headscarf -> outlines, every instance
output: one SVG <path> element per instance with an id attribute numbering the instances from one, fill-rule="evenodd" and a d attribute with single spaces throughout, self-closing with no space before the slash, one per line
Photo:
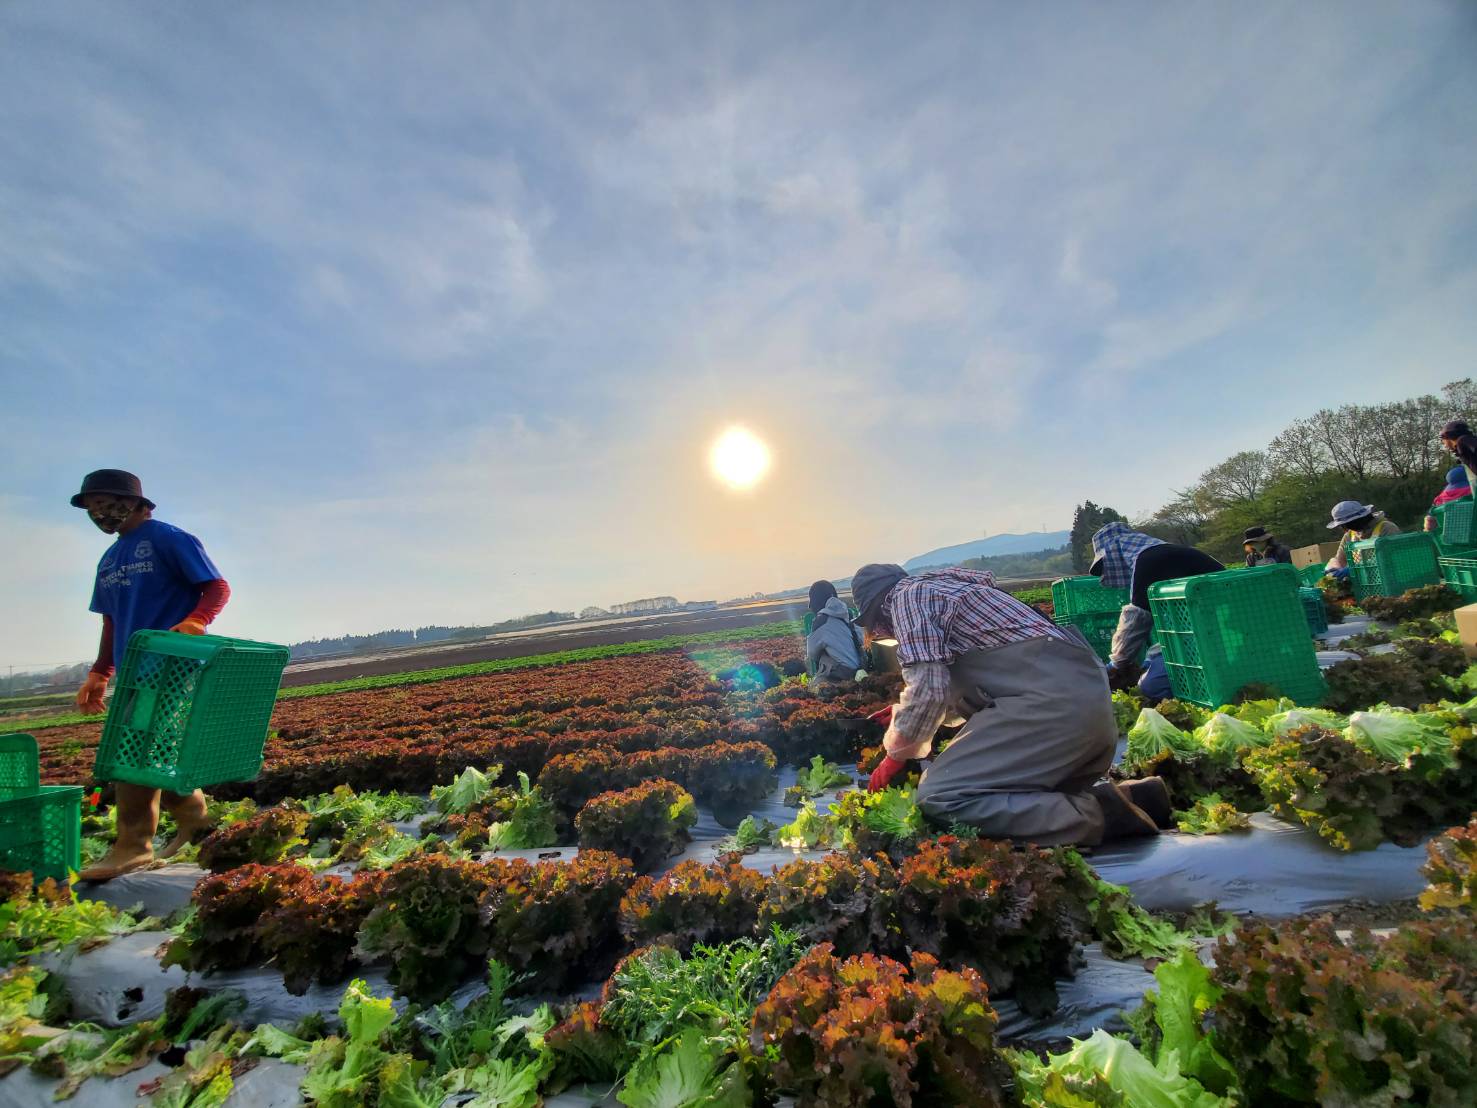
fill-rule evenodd
<path id="1" fill-rule="evenodd" d="M 811 585 L 809 591 L 809 610 L 813 613 L 819 613 L 824 607 L 829 599 L 838 596 L 837 591 L 833 583 L 828 580 L 819 580 Z"/>
<path id="2" fill-rule="evenodd" d="M 1097 573 L 1100 567 L 1101 582 L 1104 587 L 1119 589 L 1129 587 L 1132 581 L 1133 569 L 1140 554 L 1151 547 L 1164 544 L 1162 540 L 1132 530 L 1126 523 L 1114 521 L 1099 529 L 1091 539 L 1094 555 L 1092 572 Z"/>
<path id="3" fill-rule="evenodd" d="M 894 564 L 873 564 L 864 565 L 852 578 L 851 591 L 860 613 L 859 622 L 870 630 L 876 627 L 882 605 L 888 593 L 907 573 L 901 566 Z"/>

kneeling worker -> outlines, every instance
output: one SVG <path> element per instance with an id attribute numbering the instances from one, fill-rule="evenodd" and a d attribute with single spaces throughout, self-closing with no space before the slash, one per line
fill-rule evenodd
<path id="1" fill-rule="evenodd" d="M 834 686 L 853 681 L 864 668 L 864 652 L 861 632 L 852 621 L 849 609 L 839 597 L 833 584 L 828 581 L 818 581 L 810 588 L 810 608 L 813 618 L 806 645 L 807 667 L 812 681 L 819 686 Z"/>
<path id="2" fill-rule="evenodd" d="M 917 789 L 917 803 L 933 820 L 971 824 L 988 837 L 1037 843 L 1095 845 L 1106 838 L 1153 834 L 1169 820 L 1169 797 L 1161 780 L 1149 778 L 1122 788 L 1101 780 L 1113 760 L 1118 734 L 1103 667 L 1080 636 L 1045 619 L 1032 608 L 995 587 L 991 573 L 952 568 L 910 576 L 900 566 L 873 564 L 862 567 L 852 580 L 852 592 L 867 630 L 895 638 L 905 687 L 882 742 L 887 754 L 868 785 L 875 792 L 902 776 L 910 759 L 926 757 L 934 735 L 951 707 L 968 718 L 961 731 L 927 769 Z"/>
<path id="3" fill-rule="evenodd" d="M 1112 522 L 1099 529 L 1091 538 L 1095 558 L 1088 572 L 1100 578 L 1104 587 L 1129 590 L 1129 601 L 1122 609 L 1112 642 L 1108 675 L 1110 687 L 1117 690 L 1137 684 L 1147 697 L 1157 701 L 1173 695 L 1161 653 L 1156 647 L 1149 653 L 1147 670 L 1139 663 L 1154 629 L 1148 598 L 1149 588 L 1156 583 L 1224 570 L 1223 564 L 1194 547 L 1171 544 L 1132 529 L 1122 522 Z"/>

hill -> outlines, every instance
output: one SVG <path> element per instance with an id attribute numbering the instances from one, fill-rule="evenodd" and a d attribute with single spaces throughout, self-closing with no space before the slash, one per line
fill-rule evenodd
<path id="1" fill-rule="evenodd" d="M 904 563 L 904 568 L 911 572 L 925 568 L 959 564 L 970 559 L 1012 554 L 1031 553 L 1061 547 L 1069 541 L 1070 531 L 1019 534 L 1001 534 L 967 543 L 936 549 L 915 557 Z"/>

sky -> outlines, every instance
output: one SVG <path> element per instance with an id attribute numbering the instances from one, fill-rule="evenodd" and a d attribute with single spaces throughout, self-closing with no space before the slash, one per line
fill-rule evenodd
<path id="1" fill-rule="evenodd" d="M 1400 399 L 1474 373 L 1477 338 L 1477 5 L 1453 2 L 1201 3 L 449 3 L 61 4 L 13 0 L 0 8 L 0 667 L 40 668 L 90 657 L 98 628 L 87 608 L 94 568 L 109 540 L 66 502 L 91 468 L 134 470 L 163 518 L 199 536 L 234 589 L 218 632 L 279 642 L 433 623 L 467 624 L 660 594 L 703 600 L 774 590 L 994 533 L 1064 528 L 1082 499 L 1147 514 L 1208 467 L 1323 406 Z M 733 424 L 769 443 L 773 466 L 758 488 L 738 494 L 711 479 L 707 446 Z"/>

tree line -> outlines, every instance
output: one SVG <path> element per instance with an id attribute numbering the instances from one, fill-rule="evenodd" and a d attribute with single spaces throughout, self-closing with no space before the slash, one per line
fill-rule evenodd
<path id="1" fill-rule="evenodd" d="M 1333 504 L 1346 499 L 1372 504 L 1405 530 L 1420 529 L 1431 502 L 1444 485 L 1444 475 L 1456 462 L 1439 442 L 1439 430 L 1448 419 L 1477 419 L 1477 387 L 1470 378 L 1445 384 L 1439 395 L 1429 394 L 1390 403 L 1324 409 L 1292 423 L 1261 450 L 1240 451 L 1205 472 L 1149 517 L 1130 521 L 1135 528 L 1171 542 L 1194 545 L 1229 563 L 1242 557 L 1241 533 L 1255 525 L 1263 525 L 1291 548 L 1334 539 L 1327 526 Z M 1108 521 L 1125 519 L 1119 512 L 1087 501 L 1076 509 L 1069 546 L 1075 571 L 1084 573 L 1091 562 L 1090 535 Z"/>

